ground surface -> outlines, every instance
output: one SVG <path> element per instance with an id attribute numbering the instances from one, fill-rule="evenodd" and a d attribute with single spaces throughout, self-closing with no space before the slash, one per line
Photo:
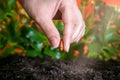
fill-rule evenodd
<path id="1" fill-rule="evenodd" d="M 0 59 L 0 80 L 120 80 L 120 63 L 118 62 L 113 61 L 105 62 L 94 59 L 89 59 L 85 57 L 81 57 L 77 60 L 72 62 L 66 61 L 57 61 L 46 58 L 45 59 L 31 58 L 21 57 L 17 56 L 13 56 L 4 59 Z"/>

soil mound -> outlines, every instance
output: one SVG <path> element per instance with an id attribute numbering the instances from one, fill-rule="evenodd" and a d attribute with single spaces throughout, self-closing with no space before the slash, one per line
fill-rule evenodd
<path id="1" fill-rule="evenodd" d="M 83 56 L 78 59 L 79 60 L 73 61 L 68 61 L 52 60 L 48 58 L 41 59 L 37 58 L 31 58 L 16 56 L 11 56 L 6 58 L 0 59 L 0 80 L 120 80 L 120 63 L 115 61 L 110 61 L 106 62 L 95 59 L 89 59 Z"/>

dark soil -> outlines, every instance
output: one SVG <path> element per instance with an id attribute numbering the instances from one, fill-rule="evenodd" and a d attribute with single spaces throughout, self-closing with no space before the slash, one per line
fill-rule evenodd
<path id="1" fill-rule="evenodd" d="M 3 58 L 5 59 L 0 59 L 0 80 L 120 80 L 120 63 L 115 61 L 110 61 L 106 62 L 95 59 L 89 59 L 83 56 L 78 59 L 79 60 L 73 61 L 68 61 L 52 60 L 48 58 L 41 59 L 37 58 L 29 58 L 17 56 L 10 56 L 12 57 Z"/>

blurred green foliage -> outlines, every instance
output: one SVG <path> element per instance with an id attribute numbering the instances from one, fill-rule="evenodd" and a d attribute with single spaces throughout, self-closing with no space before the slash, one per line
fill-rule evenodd
<path id="1" fill-rule="evenodd" d="M 111 60 L 109 59 L 119 60 L 120 58 L 120 25 L 119 20 L 120 22 L 119 13 L 120 13 L 117 9 L 116 11 L 116 7 L 113 7 L 105 5 L 101 0 L 98 0 L 95 2 L 87 0 L 83 0 L 81 3 L 80 9 L 81 9 L 86 25 L 86 31 L 85 35 L 81 40 L 80 42 L 76 44 L 72 44 L 70 51 L 66 55 L 66 52 L 60 52 L 58 48 L 57 49 L 53 49 L 50 45 L 50 44 L 46 37 L 41 30 L 39 30 L 36 23 L 32 20 L 30 18 L 25 12 L 24 10 L 16 0 L 4 0 L 0 1 L 0 56 L 3 57 L 9 56 L 9 55 L 13 54 L 18 54 L 23 56 L 34 57 L 38 57 L 42 58 L 46 56 L 49 56 L 54 59 L 69 59 L 74 58 L 74 51 L 78 48 L 80 52 L 88 56 L 89 57 L 94 57 L 98 58 L 102 60 Z M 54 21 L 55 24 L 59 31 L 62 37 L 63 23 L 60 21 Z"/>
<path id="2" fill-rule="evenodd" d="M 85 15 L 86 27 L 87 25 L 86 31 L 84 43 L 88 46 L 88 51 L 87 56 L 90 57 L 94 57 L 98 58 L 102 60 L 108 60 L 112 59 L 115 60 L 119 60 L 120 58 L 120 24 L 119 20 L 120 22 L 120 16 L 119 18 L 120 14 L 120 8 L 114 5 L 114 6 L 107 5 L 103 2 L 100 0 L 98 0 L 94 2 L 90 1 L 88 1 L 86 5 L 84 5 L 89 7 L 90 8 L 85 10 L 90 10 L 94 12 L 93 13 L 91 12 L 93 14 L 86 15 L 88 16 L 87 19 Z M 83 9 L 84 11 L 85 9 L 85 8 Z M 87 12 L 89 13 L 91 11 Z"/>

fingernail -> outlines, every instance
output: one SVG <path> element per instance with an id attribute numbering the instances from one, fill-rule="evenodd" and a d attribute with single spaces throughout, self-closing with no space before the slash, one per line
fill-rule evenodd
<path id="1" fill-rule="evenodd" d="M 68 41 L 65 46 L 65 51 L 68 52 L 69 52 L 70 44 Z"/>
<path id="2" fill-rule="evenodd" d="M 57 38 L 54 37 L 50 39 L 51 43 L 53 48 L 57 48 L 58 46 L 58 42 Z"/>

